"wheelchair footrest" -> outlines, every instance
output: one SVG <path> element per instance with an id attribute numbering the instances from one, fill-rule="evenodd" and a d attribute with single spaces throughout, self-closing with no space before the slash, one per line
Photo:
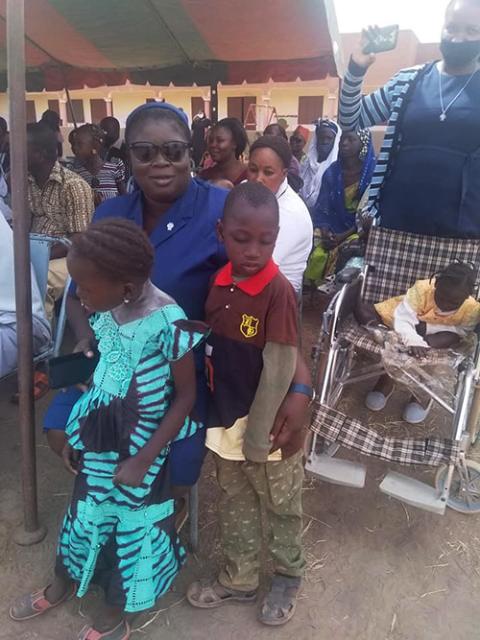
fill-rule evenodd
<path id="1" fill-rule="evenodd" d="M 363 488 L 365 485 L 366 471 L 366 467 L 362 464 L 332 457 L 324 454 L 317 455 L 313 454 L 306 463 L 306 470 L 311 472 L 317 475 L 324 480 L 339 485 L 357 488 Z"/>
<path id="2" fill-rule="evenodd" d="M 385 477 L 379 487 L 382 492 L 407 504 L 439 515 L 444 515 L 446 508 L 446 503 L 440 499 L 439 491 L 434 487 L 414 479 L 395 472 L 389 472 Z"/>

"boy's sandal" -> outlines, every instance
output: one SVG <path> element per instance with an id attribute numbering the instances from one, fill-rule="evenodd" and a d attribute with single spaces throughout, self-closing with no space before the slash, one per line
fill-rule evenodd
<path id="1" fill-rule="evenodd" d="M 230 602 L 251 603 L 255 602 L 257 595 L 257 590 L 247 592 L 230 589 L 225 587 L 216 580 L 214 581 L 198 581 L 191 584 L 188 588 L 186 596 L 189 603 L 194 607 L 206 609 L 216 608 Z"/>
<path id="2" fill-rule="evenodd" d="M 50 610 L 71 599 L 76 595 L 77 586 L 73 585 L 65 594 L 61 599 L 54 603 L 50 603 L 47 599 L 45 595 L 48 586 L 39 591 L 21 596 L 12 606 L 9 611 L 9 617 L 15 621 L 23 621 L 31 619 L 43 614 Z"/>
<path id="3" fill-rule="evenodd" d="M 285 624 L 290 621 L 295 612 L 297 604 L 297 597 L 301 582 L 301 578 L 283 576 L 277 574 L 273 576 L 269 593 L 264 598 L 258 618 L 261 623 L 270 626 L 280 626 Z"/>
<path id="4" fill-rule="evenodd" d="M 108 631 L 101 632 L 90 626 L 85 626 L 80 632 L 78 636 L 78 640 L 129 640 L 131 633 L 130 625 L 123 619 L 116 627 Z"/>

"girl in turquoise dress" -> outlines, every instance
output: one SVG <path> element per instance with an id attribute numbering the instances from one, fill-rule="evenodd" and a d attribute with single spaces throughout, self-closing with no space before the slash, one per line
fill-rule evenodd
<path id="1" fill-rule="evenodd" d="M 76 283 L 78 296 L 90 314 L 90 322 L 96 337 L 100 358 L 89 389 L 73 408 L 67 428 L 68 441 L 63 454 L 66 465 L 76 476 L 72 498 L 59 537 L 54 582 L 43 590 L 22 597 L 11 607 L 10 616 L 19 621 L 42 614 L 74 595 L 84 596 L 91 582 L 100 585 L 105 593 L 106 606 L 94 626 L 86 626 L 78 636 L 80 640 L 125 640 L 131 637 L 127 614 L 149 609 L 167 591 L 178 572 L 185 556 L 174 528 L 172 500 L 169 493 L 168 455 L 170 442 L 193 435 L 198 425 L 190 414 L 195 403 L 195 374 L 192 350 L 206 334 L 205 324 L 188 321 L 174 301 L 151 283 L 149 277 L 153 264 L 153 250 L 146 236 L 134 223 L 121 219 L 110 218 L 92 225 L 86 232 L 75 237 L 68 259 L 69 272 Z"/>

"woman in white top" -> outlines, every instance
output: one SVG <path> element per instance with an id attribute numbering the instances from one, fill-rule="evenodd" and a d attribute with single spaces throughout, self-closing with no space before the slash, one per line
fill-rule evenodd
<path id="1" fill-rule="evenodd" d="M 250 153 L 247 174 L 248 180 L 261 182 L 275 194 L 279 203 L 280 221 L 280 229 L 273 257 L 283 274 L 290 282 L 298 295 L 301 295 L 303 276 L 312 247 L 313 233 L 313 226 L 309 212 L 303 201 L 288 184 L 287 177 L 292 155 L 288 142 L 281 137 L 263 136 L 254 142 L 250 149 Z"/>
<path id="2" fill-rule="evenodd" d="M 0 378 L 10 373 L 17 367 L 17 338 L 14 269 L 13 238 L 12 231 L 3 215 L 0 214 L 0 271 L 2 275 L 0 282 Z M 34 353 L 39 353 L 50 342 L 50 327 L 45 317 L 44 304 L 39 292 L 35 276 L 32 269 L 32 304 L 33 326 L 33 339 Z"/>

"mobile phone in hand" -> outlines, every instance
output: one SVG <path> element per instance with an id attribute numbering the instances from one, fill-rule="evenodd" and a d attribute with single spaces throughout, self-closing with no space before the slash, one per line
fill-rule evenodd
<path id="1" fill-rule="evenodd" d="M 395 49 L 397 45 L 399 33 L 399 25 L 392 25 L 380 28 L 375 27 L 365 31 L 367 42 L 363 49 L 363 54 L 375 54 L 390 51 Z"/>
<path id="2" fill-rule="evenodd" d="M 53 389 L 59 389 L 87 382 L 93 374 L 100 358 L 97 350 L 92 358 L 88 358 L 83 352 L 75 353 L 51 359 L 48 364 L 49 387 Z"/>

